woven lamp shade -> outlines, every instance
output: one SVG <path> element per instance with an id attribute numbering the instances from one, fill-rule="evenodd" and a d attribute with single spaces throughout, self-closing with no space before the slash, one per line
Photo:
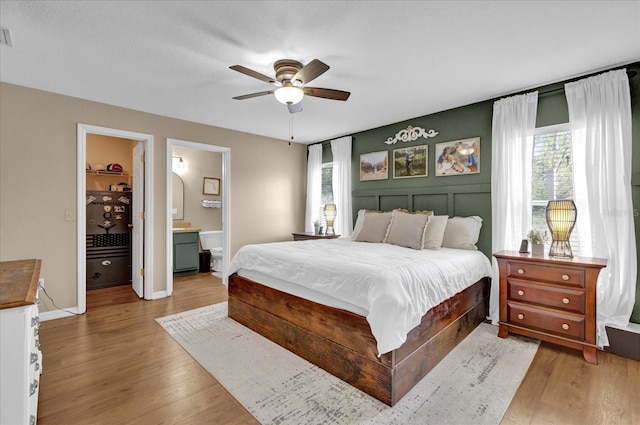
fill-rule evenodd
<path id="1" fill-rule="evenodd" d="M 577 210 L 573 200 L 555 200 L 549 202 L 546 209 L 546 220 L 552 236 L 552 241 L 549 253 L 549 257 L 572 258 L 573 255 L 569 240 L 572 231 L 575 225 L 577 216 Z"/>
<path id="2" fill-rule="evenodd" d="M 334 228 L 334 224 L 337 213 L 336 204 L 326 204 L 324 207 L 324 212 L 325 220 L 327 225 L 327 229 L 326 234 L 329 235 L 334 235 L 335 233 Z"/>

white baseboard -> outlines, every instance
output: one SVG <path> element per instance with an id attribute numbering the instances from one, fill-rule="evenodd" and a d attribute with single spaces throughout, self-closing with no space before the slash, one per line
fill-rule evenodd
<path id="1" fill-rule="evenodd" d="M 60 310 L 56 310 L 40 312 L 39 315 L 41 321 L 45 321 L 68 317 L 69 317 L 80 313 L 77 307 L 73 307 L 65 309 L 69 311 Z M 151 300 L 159 299 L 164 298 L 168 296 L 167 291 L 159 291 L 152 294 Z"/>
<path id="2" fill-rule="evenodd" d="M 167 291 L 158 291 L 160 292 L 156 292 L 152 293 L 152 295 L 150 299 L 153 300 L 167 297 L 168 295 Z"/>
<path id="3" fill-rule="evenodd" d="M 63 318 L 72 316 L 75 314 L 79 314 L 77 307 L 76 307 L 66 309 L 69 311 L 58 310 L 39 312 L 40 321 L 45 321 Z"/>

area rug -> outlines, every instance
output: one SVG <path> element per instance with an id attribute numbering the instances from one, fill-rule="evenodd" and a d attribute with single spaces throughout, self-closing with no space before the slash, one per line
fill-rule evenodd
<path id="1" fill-rule="evenodd" d="M 156 319 L 158 323 L 200 364 L 210 373 L 262 424 L 292 425 L 311 424 L 498 424 L 510 403 L 534 356 L 538 346 L 538 340 L 514 336 L 505 339 L 497 338 L 497 328 L 488 324 L 481 324 L 450 353 L 439 364 L 392 408 L 384 404 L 227 317 L 227 302 Z"/>

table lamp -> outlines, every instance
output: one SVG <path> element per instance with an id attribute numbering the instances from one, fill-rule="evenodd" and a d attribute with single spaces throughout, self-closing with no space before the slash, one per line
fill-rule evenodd
<path id="1" fill-rule="evenodd" d="M 571 232 L 575 225 L 577 214 L 575 203 L 571 200 L 554 200 L 548 202 L 546 210 L 546 220 L 552 236 L 552 241 L 549 253 L 549 257 L 566 258 L 572 258 L 573 256 L 569 240 Z"/>
<path id="2" fill-rule="evenodd" d="M 323 209 L 325 220 L 327 225 L 327 229 L 325 233 L 328 235 L 335 235 L 334 227 L 333 227 L 337 212 L 335 204 L 326 204 Z"/>

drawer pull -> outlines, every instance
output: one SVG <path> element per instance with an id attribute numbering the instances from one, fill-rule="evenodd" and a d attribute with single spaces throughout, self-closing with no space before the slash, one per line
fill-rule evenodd
<path id="1" fill-rule="evenodd" d="M 561 276 L 562 280 L 567 281 L 570 279 L 569 275 L 565 274 L 564 274 Z"/>
<path id="2" fill-rule="evenodd" d="M 522 275 L 523 274 L 525 273 L 524 269 L 521 269 L 521 268 L 517 270 L 518 274 Z"/>
<path id="3" fill-rule="evenodd" d="M 570 302 L 569 298 L 565 297 L 562 300 L 563 304 L 569 304 Z"/>
<path id="4" fill-rule="evenodd" d="M 32 396 L 35 394 L 38 387 L 38 380 L 37 380 L 33 379 L 35 380 L 30 384 L 30 396 Z"/>
<path id="5" fill-rule="evenodd" d="M 524 319 L 524 314 L 520 313 L 517 315 L 517 318 L 521 320 Z"/>
<path id="6" fill-rule="evenodd" d="M 518 290 L 517 294 L 521 296 L 522 296 L 526 293 L 522 290 Z"/>
<path id="7" fill-rule="evenodd" d="M 569 330 L 569 328 L 570 328 L 568 324 L 564 323 L 562 325 L 562 329 L 565 330 Z"/>

